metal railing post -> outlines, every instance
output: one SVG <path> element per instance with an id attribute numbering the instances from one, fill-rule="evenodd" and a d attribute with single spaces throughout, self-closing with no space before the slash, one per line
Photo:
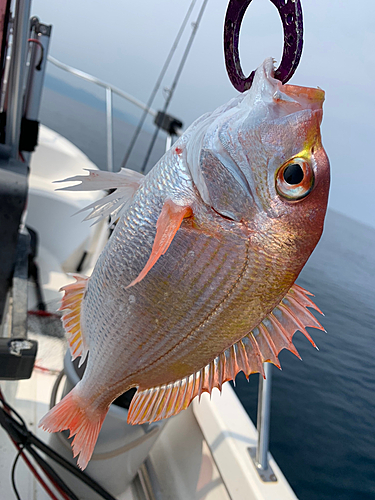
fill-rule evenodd
<path id="1" fill-rule="evenodd" d="M 166 152 L 171 148 L 172 144 L 172 135 L 168 134 L 167 135 L 166 141 L 165 152 Z"/>
<path id="2" fill-rule="evenodd" d="M 106 87 L 106 117 L 107 139 L 107 170 L 113 173 L 113 130 L 112 107 L 112 90 L 110 87 Z"/>
<path id="3" fill-rule="evenodd" d="M 31 20 L 32 33 L 31 34 L 31 39 L 39 43 L 30 43 L 30 55 L 26 89 L 27 89 L 24 100 L 24 117 L 30 120 L 38 120 L 39 114 L 45 75 L 47 64 L 47 58 L 52 28 L 52 26 L 40 23 L 38 18 L 34 16 Z"/>
<path id="4" fill-rule="evenodd" d="M 264 470 L 268 468 L 268 459 L 269 435 L 270 421 L 271 399 L 272 371 L 272 365 L 269 363 L 264 363 L 265 380 L 262 376 L 259 376 L 258 402 L 257 415 L 258 445 L 257 446 L 256 459 L 258 466 Z"/>
<path id="5" fill-rule="evenodd" d="M 7 122 L 7 131 L 5 141 L 11 148 L 11 156 L 17 159 L 18 157 L 22 110 L 23 104 L 23 97 L 25 78 L 28 45 L 27 41 L 29 36 L 30 12 L 31 0 L 18 0 L 16 4 L 15 17 L 13 28 L 12 47 L 12 54 L 10 64 L 8 86 L 12 91 L 7 93 L 8 101 L 6 104 Z"/>
<path id="6" fill-rule="evenodd" d="M 270 429 L 271 396 L 272 376 L 272 364 L 267 362 L 263 364 L 265 379 L 260 375 L 259 378 L 258 401 L 257 414 L 257 422 L 258 440 L 256 448 L 249 448 L 249 452 L 254 463 L 258 473 L 263 481 L 268 482 L 273 481 L 271 482 L 278 481 L 268 462 L 269 435 Z"/>

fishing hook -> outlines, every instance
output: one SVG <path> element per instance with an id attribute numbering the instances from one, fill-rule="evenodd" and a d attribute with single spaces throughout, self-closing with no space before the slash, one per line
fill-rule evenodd
<path id="1" fill-rule="evenodd" d="M 300 60 L 303 44 L 303 24 L 302 9 L 300 0 L 269 0 L 274 4 L 278 11 L 283 25 L 284 35 L 284 43 L 282 60 L 275 72 L 274 77 L 284 83 L 290 79 L 296 70 Z M 251 0 L 230 0 L 227 9 L 224 28 L 224 48 L 226 67 L 229 78 L 233 85 L 239 92 L 243 92 L 251 87 L 255 72 L 254 70 L 247 78 L 243 73 L 240 62 L 238 46 L 239 44 L 239 33 L 243 17 Z"/>

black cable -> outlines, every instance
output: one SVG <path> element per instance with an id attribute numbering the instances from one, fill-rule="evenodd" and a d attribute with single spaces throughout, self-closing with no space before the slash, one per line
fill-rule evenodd
<path id="1" fill-rule="evenodd" d="M 26 464 L 44 489 L 51 498 L 57 499 L 45 482 L 42 479 L 30 462 L 25 453 L 28 447 L 27 436 L 27 429 L 21 416 L 9 405 L 5 401 L 0 388 L 0 399 L 4 408 L 0 408 L 0 424 L 8 434 L 15 445 L 24 459 Z M 74 493 L 68 497 L 66 493 L 67 488 L 62 485 L 59 477 L 56 477 L 56 474 L 50 474 L 46 467 L 41 466 L 42 470 L 52 483 L 61 493 L 64 498 L 68 500 L 76 500 L 74 497 Z M 17 499 L 19 494 L 15 485 L 15 469 L 18 459 L 18 455 L 12 468 L 12 483 Z M 18 418 L 24 423 L 19 425 L 10 414 L 12 411 L 17 414 Z M 16 426 L 20 426 L 24 430 L 23 434 Z"/>
<path id="2" fill-rule="evenodd" d="M 169 105 L 176 87 L 183 68 L 190 50 L 197 31 L 202 17 L 208 0 L 203 0 L 203 2 L 196 21 L 193 25 L 192 32 L 186 47 L 179 66 L 178 68 L 172 85 L 165 103 L 162 113 L 166 113 L 167 109 Z M 148 150 L 143 164 L 141 169 L 141 173 L 145 172 L 148 161 L 155 143 L 160 127 L 160 125 L 157 125 L 156 131 L 155 131 Z"/>
<path id="3" fill-rule="evenodd" d="M 20 456 L 21 456 L 23 449 L 22 447 L 21 447 L 18 452 L 13 463 L 13 464 L 11 472 L 11 480 L 13 489 L 16 496 L 17 500 L 21 500 L 21 498 L 17 489 L 15 479 L 15 474 L 16 466 Z"/>
<path id="4" fill-rule="evenodd" d="M 42 311 L 46 311 L 47 309 L 45 301 L 43 295 L 40 279 L 39 267 L 36 261 L 39 245 L 39 236 L 37 232 L 28 226 L 27 228 L 26 228 L 30 235 L 30 251 L 28 257 L 28 270 L 29 277 L 33 279 L 35 285 L 35 289 L 37 297 L 37 310 Z"/>
<path id="5" fill-rule="evenodd" d="M 0 408 L 0 424 L 6 432 L 19 450 L 12 468 L 12 472 L 11 475 L 13 488 L 18 499 L 19 498 L 15 482 L 15 469 L 19 456 L 27 450 L 34 456 L 31 452 L 34 451 L 29 449 L 28 438 L 28 431 L 24 425 L 17 422 L 8 412 L 10 411 L 14 411 L 11 406 L 6 403 L 2 396 L 1 398 L 0 398 L 5 408 Z M 45 468 L 41 467 L 46 474 L 53 482 L 55 478 L 51 478 Z M 67 488 L 63 488 L 65 492 Z M 77 500 L 75 499 L 70 499 L 71 500 Z"/>
<path id="6" fill-rule="evenodd" d="M 105 490 L 97 483 L 83 472 L 69 462 L 42 441 L 40 440 L 34 435 L 30 432 L 30 442 L 44 453 L 78 478 L 106 500 L 116 500 L 112 495 Z"/>
<path id="7" fill-rule="evenodd" d="M 14 441 L 20 446 L 25 447 L 29 453 L 33 455 L 43 470 L 50 468 L 49 472 L 53 478 L 66 493 L 71 495 L 72 492 L 68 493 L 66 485 L 53 469 L 49 465 L 45 466 L 46 462 L 40 456 L 31 446 L 32 445 L 41 451 L 75 476 L 83 482 L 99 495 L 106 500 L 116 500 L 113 496 L 87 475 L 69 462 L 29 431 L 24 423 L 22 424 L 18 422 L 2 408 L 0 406 L 0 424 Z M 23 423 L 23 420 L 13 408 L 0 396 L 0 399 L 5 407 L 16 415 Z M 71 496 L 72 500 L 74 500 L 78 497 Z"/>
<path id="8" fill-rule="evenodd" d="M 125 167 L 141 130 L 144 122 L 150 109 L 157 92 L 159 88 L 163 78 L 168 68 L 170 62 L 175 51 L 177 47 L 181 37 L 184 31 L 192 10 L 197 0 L 192 0 L 192 1 L 178 33 L 169 53 L 162 69 L 152 92 L 146 105 L 146 108 L 143 113 L 141 117 L 136 130 L 129 145 L 128 149 L 123 160 L 121 164 L 121 168 Z"/>
<path id="9" fill-rule="evenodd" d="M 71 489 L 67 485 L 50 465 L 32 448 L 30 444 L 26 443 L 25 447 L 27 450 L 45 473 L 56 483 L 58 487 L 66 493 L 71 500 L 80 500 Z"/>
<path id="10" fill-rule="evenodd" d="M 5 408 L 9 411 L 15 414 L 20 421 L 21 423 L 20 425 L 24 426 L 26 429 L 26 424 L 24 420 L 19 414 L 16 410 L 15 410 L 4 400 L 2 395 L 1 394 L 0 399 Z M 7 415 L 11 418 L 13 418 L 9 416 L 11 415 Z M 1 425 L 1 420 L 0 423 Z"/>

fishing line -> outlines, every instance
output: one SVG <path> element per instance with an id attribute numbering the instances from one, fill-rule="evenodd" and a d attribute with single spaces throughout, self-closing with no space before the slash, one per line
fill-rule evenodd
<path id="1" fill-rule="evenodd" d="M 69 500 L 80 500 L 71 489 L 67 485 L 56 472 L 29 444 L 25 444 L 25 447 L 40 467 L 46 474 L 56 486 L 60 491 L 66 493 L 65 498 L 69 497 Z"/>
<path id="2" fill-rule="evenodd" d="M 13 442 L 14 444 L 19 451 L 17 455 L 13 464 L 11 475 L 13 489 L 18 500 L 19 498 L 19 494 L 16 487 L 15 480 L 15 472 L 16 466 L 19 456 L 23 456 L 22 457 L 25 463 L 29 468 L 32 473 L 37 480 L 44 489 L 49 497 L 53 500 L 58 500 L 58 499 L 42 478 L 27 457 L 25 453 L 26 449 L 20 446 L 14 441 Z M 52 477 L 49 476 L 47 472 L 41 467 L 43 471 L 51 482 L 60 493 L 65 500 L 75 500 L 71 496 L 67 496 L 67 495 L 59 486 Z"/>
<path id="3" fill-rule="evenodd" d="M 170 63 L 170 62 L 177 47 L 181 37 L 184 31 L 188 20 L 195 5 L 196 0 L 192 0 L 189 8 L 174 42 L 169 53 L 162 69 L 152 92 L 151 93 L 145 109 L 141 117 L 136 130 L 129 145 L 128 149 L 123 160 L 121 164 L 121 168 L 125 167 L 142 128 L 144 122 L 150 109 L 154 99 Z"/>
<path id="4" fill-rule="evenodd" d="M 202 17 L 207 4 L 208 0 L 203 0 L 203 2 L 196 21 L 193 25 L 192 32 L 186 47 L 179 66 L 178 68 L 172 85 L 165 103 L 162 113 L 166 112 L 168 108 L 177 84 L 191 47 L 200 23 Z M 141 169 L 141 173 L 145 172 L 148 161 L 155 143 L 160 127 L 160 125 L 158 124 L 152 138 Z"/>

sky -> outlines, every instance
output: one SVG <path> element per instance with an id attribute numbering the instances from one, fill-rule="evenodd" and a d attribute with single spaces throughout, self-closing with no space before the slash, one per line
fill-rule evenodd
<path id="1" fill-rule="evenodd" d="M 371 0 L 358 0 L 354 2 L 339 0 L 302 0 L 304 19 L 304 48 L 300 65 L 289 83 L 322 88 L 326 93 L 322 131 L 323 144 L 331 161 L 332 182 L 329 207 L 375 228 L 375 165 L 372 147 L 375 142 L 374 125 L 375 99 L 374 85 L 375 77 L 375 2 Z M 120 88 L 145 102 L 149 96 L 189 6 L 191 0 L 107 0 L 33 0 L 31 13 L 38 16 L 41 22 L 54 25 L 49 54 L 65 63 L 94 75 Z M 186 126 L 203 113 L 214 109 L 236 95 L 237 91 L 231 86 L 225 69 L 222 40 L 224 19 L 228 0 L 209 0 L 199 29 L 169 109 L 170 113 L 182 120 Z M 243 70 L 247 74 L 261 64 L 264 59 L 271 56 L 279 62 L 282 52 L 282 26 L 276 9 L 269 0 L 253 0 L 245 15 L 240 38 L 240 53 Z M 189 24 L 161 87 L 170 87 L 191 31 Z M 159 91 L 154 108 L 161 108 L 164 102 L 163 92 Z M 196 20 L 202 0 L 197 0 L 191 20 Z M 62 71 L 50 66 L 48 72 L 62 79 Z M 73 85 L 80 86 L 79 81 L 75 80 Z"/>

